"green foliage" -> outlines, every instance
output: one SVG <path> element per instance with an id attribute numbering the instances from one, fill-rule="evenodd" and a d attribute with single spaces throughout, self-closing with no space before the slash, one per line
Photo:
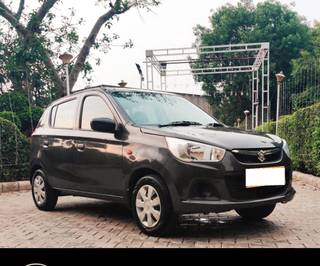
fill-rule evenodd
<path id="1" fill-rule="evenodd" d="M 30 144 L 28 140 L 19 130 L 14 124 L 7 120 L 0 118 L 0 176 L 0 182 L 15 181 L 23 179 L 28 178 L 28 165 L 30 149 Z"/>
<path id="2" fill-rule="evenodd" d="M 30 106 L 27 96 L 19 92 L 14 91 L 12 92 L 8 92 L 0 95 L 0 114 L 3 113 L 0 116 L 6 119 L 15 123 L 20 130 L 28 136 L 32 133 L 32 129 L 36 127 L 37 124 L 40 119 L 43 112 L 43 109 L 39 107 Z M 12 119 L 12 113 L 14 113 L 14 117 L 17 117 L 17 119 Z"/>
<path id="3" fill-rule="evenodd" d="M 271 122 L 263 123 L 265 124 L 258 126 L 260 127 L 257 127 L 256 131 L 261 132 L 266 132 L 270 133 L 275 134 L 276 130 L 276 122 L 274 121 L 269 121 Z"/>
<path id="4" fill-rule="evenodd" d="M 317 175 L 320 175 L 320 104 L 315 104 L 315 105 L 299 110 L 291 115 L 282 117 L 279 122 L 279 136 L 287 140 L 290 149 L 292 162 L 295 169 Z M 272 133 L 275 131 L 275 121 L 265 126 L 263 131 L 261 126 L 256 130 Z"/>
<path id="5" fill-rule="evenodd" d="M 6 111 L 10 111 L 14 112 L 19 115 L 29 109 L 29 104 L 28 99 L 23 93 L 19 92 L 13 91 L 11 92 L 4 93 L 0 95 L 0 112 Z"/>
<path id="6" fill-rule="evenodd" d="M 317 173 L 320 173 L 320 118 L 318 117 L 315 123 L 315 130 L 312 135 L 312 156 L 313 160 L 315 163 L 314 167 Z"/>
<path id="7" fill-rule="evenodd" d="M 28 136 L 30 136 L 32 133 L 32 129 L 34 129 L 37 125 L 43 113 L 43 109 L 39 107 L 32 107 L 30 111 L 29 109 L 19 115 L 19 117 L 21 120 L 21 129 L 24 134 Z"/>
<path id="8" fill-rule="evenodd" d="M 313 46 L 311 30 L 302 18 L 288 6 L 275 1 L 267 1 L 259 3 L 255 6 L 251 0 L 243 0 L 236 5 L 228 4 L 214 11 L 211 17 L 211 28 L 206 28 L 198 25 L 195 30 L 195 34 L 197 38 L 197 43 L 204 46 L 211 45 L 229 44 L 259 42 L 270 42 L 271 46 L 271 85 L 270 83 L 271 111 L 272 117 L 275 117 L 276 95 L 276 83 L 274 77 L 275 73 L 282 70 L 286 73 L 291 73 L 292 68 L 291 64 L 291 60 L 299 58 L 301 50 L 312 50 Z M 251 109 L 249 94 L 251 90 L 249 83 L 250 76 L 246 74 L 239 74 L 237 75 L 210 75 L 196 76 L 196 80 L 204 82 L 203 88 L 212 98 L 211 102 L 217 107 L 217 111 L 216 116 L 227 124 L 232 125 L 234 121 L 238 118 L 244 119 L 243 110 Z M 201 63 L 193 64 L 192 67 L 204 67 L 209 65 L 205 61 Z M 209 66 L 221 64 L 221 60 L 217 57 L 215 62 Z M 229 92 L 244 92 L 241 97 L 235 95 Z M 226 94 L 217 94 L 221 88 L 221 81 L 223 90 Z"/>
<path id="9" fill-rule="evenodd" d="M 7 120 L 15 124 L 19 129 L 20 131 L 21 129 L 21 122 L 18 116 L 13 112 L 7 111 L 2 111 L 4 112 L 0 112 L 0 118 Z"/>
<path id="10" fill-rule="evenodd" d="M 75 8 L 66 9 L 63 5 L 66 1 L 48 1 L 38 0 L 38 6 L 26 6 L 22 8 L 18 23 L 13 22 L 7 18 L 16 16 L 13 1 L 1 2 L 0 15 L 0 88 L 2 84 L 12 84 L 12 89 L 29 94 L 35 99 L 34 101 L 37 106 L 43 107 L 53 100 L 64 95 L 65 91 L 65 84 L 63 79 L 65 72 L 60 60 L 58 60 L 59 56 L 66 51 L 77 56 L 78 64 L 70 64 L 70 70 L 71 87 L 73 87 L 80 73 L 90 82 L 95 62 L 98 66 L 101 61 L 101 53 L 109 52 L 112 41 L 119 39 L 118 35 L 110 30 L 114 23 L 119 20 L 119 16 L 134 7 L 150 10 L 152 6 L 157 6 L 160 2 L 156 0 L 120 0 L 114 1 L 106 0 L 88 1 L 92 4 L 101 5 L 101 14 L 88 14 L 93 23 L 91 32 L 99 34 L 102 25 L 109 30 L 101 33 L 101 38 L 97 35 L 79 36 L 85 22 L 84 18 L 78 17 Z M 93 56 L 89 56 L 91 47 L 99 51 Z M 125 48 L 132 47 L 132 43 L 129 41 L 122 46 Z M 90 44 L 85 42 L 90 38 Z M 10 14 L 5 17 L 5 13 Z"/>
<path id="11" fill-rule="evenodd" d="M 317 23 L 311 30 L 312 41 L 313 49 L 305 51 L 302 51 L 300 57 L 292 61 L 293 66 L 293 70 L 291 76 L 293 80 L 298 81 L 297 87 L 305 88 L 302 93 L 292 94 L 292 98 L 293 110 L 295 111 L 302 107 L 316 103 L 319 99 L 319 89 L 317 86 L 318 78 L 320 75 L 319 59 L 320 57 L 320 45 L 319 47 L 320 39 L 320 23 Z"/>
<path id="12" fill-rule="evenodd" d="M 307 87 L 303 92 L 291 95 L 292 105 L 293 111 L 296 111 L 302 107 L 314 104 L 319 101 L 318 100 L 316 96 L 319 94 L 319 88 L 317 87 L 311 86 L 313 87 Z"/>

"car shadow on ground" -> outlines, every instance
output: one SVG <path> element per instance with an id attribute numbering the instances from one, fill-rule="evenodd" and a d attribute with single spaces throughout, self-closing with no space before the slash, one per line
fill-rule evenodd
<path id="1" fill-rule="evenodd" d="M 182 236 L 186 236 L 196 238 L 230 238 L 234 240 L 235 236 L 241 237 L 240 236 L 254 237 L 258 235 L 265 235 L 275 231 L 279 230 L 279 226 L 270 220 L 263 220 L 254 222 L 243 219 L 234 212 L 229 212 L 229 213 L 201 215 L 192 215 L 185 217 L 184 216 L 180 217 L 180 221 L 179 226 L 176 231 L 171 235 L 177 237 Z"/>
<path id="2" fill-rule="evenodd" d="M 191 238 L 195 239 L 200 238 L 233 238 L 236 236 L 252 237 L 274 233 L 281 230 L 281 225 L 274 223 L 271 218 L 265 220 L 254 222 L 243 219 L 234 212 L 227 212 L 229 213 L 214 214 L 184 215 L 179 217 L 179 224 L 175 230 L 166 237 L 171 238 Z M 96 200 L 89 201 L 76 202 L 63 202 L 62 204 L 58 204 L 55 212 L 59 212 L 87 216 L 91 218 L 116 221 L 118 223 L 134 223 L 130 210 L 123 205 L 109 202 Z"/>

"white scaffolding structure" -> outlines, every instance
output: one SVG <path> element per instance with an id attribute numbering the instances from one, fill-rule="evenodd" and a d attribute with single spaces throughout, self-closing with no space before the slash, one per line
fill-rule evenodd
<path id="1" fill-rule="evenodd" d="M 202 46 L 186 48 L 179 48 L 148 50 L 146 52 L 146 84 L 148 89 L 155 89 L 155 72 L 160 75 L 160 84 L 161 90 L 167 90 L 167 77 L 173 76 L 200 75 L 209 75 L 247 73 L 252 73 L 251 84 L 252 108 L 252 128 L 255 128 L 259 125 L 270 120 L 270 43 L 250 43 L 248 44 L 235 44 L 211 46 Z M 193 63 L 202 63 L 202 67 L 189 67 Z"/>

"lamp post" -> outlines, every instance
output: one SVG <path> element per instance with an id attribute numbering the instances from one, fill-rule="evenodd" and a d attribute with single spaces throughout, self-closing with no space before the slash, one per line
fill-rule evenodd
<path id="1" fill-rule="evenodd" d="M 70 95 L 71 91 L 70 93 L 70 88 L 69 71 L 69 65 L 71 62 L 73 58 L 74 57 L 70 54 L 66 52 L 65 53 L 59 56 L 59 60 L 60 58 L 65 66 L 66 74 L 66 83 L 67 91 L 67 95 Z"/>
<path id="2" fill-rule="evenodd" d="M 241 119 L 239 117 L 237 120 L 237 128 L 240 128 Z"/>
<path id="3" fill-rule="evenodd" d="M 276 135 L 278 135 L 279 115 L 280 117 L 280 95 L 281 85 L 284 79 L 285 79 L 285 76 L 282 70 L 280 73 L 276 74 L 277 84 L 277 106 L 276 123 Z"/>
<path id="4" fill-rule="evenodd" d="M 248 116 L 250 115 L 250 111 L 249 110 L 245 110 L 244 112 L 245 116 L 245 130 L 248 131 Z"/>
<path id="5" fill-rule="evenodd" d="M 140 76 L 140 87 L 142 90 L 144 79 L 143 73 L 140 65 L 136 63 L 136 66 Z"/>
<path id="6" fill-rule="evenodd" d="M 161 84 L 161 90 L 167 90 L 166 86 L 166 82 L 167 68 L 167 64 L 168 66 L 167 62 L 160 62 L 160 68 Z"/>
<path id="7" fill-rule="evenodd" d="M 124 88 L 127 86 L 127 82 L 126 82 L 123 80 L 122 79 L 120 83 L 118 83 L 119 87 Z"/>
<path id="8" fill-rule="evenodd" d="M 160 62 L 161 71 L 160 75 L 161 73 L 161 76 L 166 76 L 167 66 L 167 62 Z"/>

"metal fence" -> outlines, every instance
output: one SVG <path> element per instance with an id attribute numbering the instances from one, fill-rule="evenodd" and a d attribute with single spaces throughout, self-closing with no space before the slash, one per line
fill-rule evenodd
<path id="1" fill-rule="evenodd" d="M 303 67 L 296 73 L 295 73 L 289 78 L 284 81 L 282 85 L 280 97 L 280 115 L 287 115 L 291 114 L 299 109 L 307 107 L 316 103 L 320 101 L 320 59 L 316 59 L 307 66 Z"/>

